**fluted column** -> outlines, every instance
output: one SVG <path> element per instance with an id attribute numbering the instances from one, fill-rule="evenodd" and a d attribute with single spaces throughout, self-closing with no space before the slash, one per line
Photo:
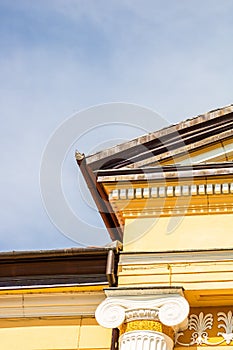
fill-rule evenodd
<path id="1" fill-rule="evenodd" d="M 120 331 L 119 345 L 121 350 L 172 350 L 173 344 L 174 332 L 183 329 L 187 326 L 187 318 L 189 311 L 189 304 L 183 296 L 181 290 L 176 290 L 171 293 L 171 290 L 163 290 L 162 295 L 158 289 L 154 289 L 143 288 L 139 290 L 133 289 L 123 291 L 116 289 L 106 290 L 107 297 L 98 307 L 96 311 L 96 320 L 102 326 L 108 328 L 114 328 L 118 327 Z"/>
<path id="2" fill-rule="evenodd" d="M 172 339 L 167 336 L 163 334 L 159 334 L 158 332 L 150 331 L 131 331 L 133 332 L 128 332 L 122 335 L 119 340 L 119 345 L 121 350 L 171 350 L 173 347 L 173 343 Z"/>

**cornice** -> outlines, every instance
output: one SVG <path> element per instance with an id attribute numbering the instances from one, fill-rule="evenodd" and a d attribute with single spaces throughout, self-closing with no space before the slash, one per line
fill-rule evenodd
<path id="1" fill-rule="evenodd" d="M 128 218 L 147 217 L 169 216 L 213 214 L 226 214 L 233 213 L 233 187 L 232 176 L 220 177 L 216 171 L 215 176 L 210 178 L 204 176 L 198 180 L 193 178 L 187 178 L 181 179 L 173 178 L 168 181 L 152 180 L 145 181 L 141 178 L 136 181 L 130 181 L 114 183 L 106 183 L 105 186 L 108 193 L 108 197 L 115 211 L 124 219 Z M 233 172 L 233 168 L 229 168 L 229 169 Z"/>
<path id="2" fill-rule="evenodd" d="M 95 291 L 93 292 L 82 292 L 52 293 L 30 294 L 4 295 L 0 295 L 0 319 L 25 318 L 48 317 L 93 317 L 97 307 L 105 298 L 104 291 Z"/>
<path id="3" fill-rule="evenodd" d="M 159 298 L 165 295 L 168 297 L 173 295 L 178 296 L 183 296 L 183 288 L 179 287 L 169 287 L 147 286 L 137 286 L 139 287 L 131 286 L 127 286 L 123 287 L 116 287 L 103 289 L 107 297 L 122 298 L 128 297 L 133 298 L 137 298 L 141 296 L 148 297 L 152 299 L 156 297 Z"/>
<path id="4" fill-rule="evenodd" d="M 156 252 L 121 252 L 120 257 L 119 265 L 144 265 L 145 263 L 149 264 L 158 263 L 163 263 L 182 262 L 186 263 L 197 262 L 214 262 L 229 261 L 233 261 L 233 249 L 224 249 L 222 250 L 200 250 L 180 251 L 174 252 L 176 251 Z"/>

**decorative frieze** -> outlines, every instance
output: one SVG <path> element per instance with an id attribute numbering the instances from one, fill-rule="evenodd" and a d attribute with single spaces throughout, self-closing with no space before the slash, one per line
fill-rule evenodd
<path id="1" fill-rule="evenodd" d="M 224 323 L 219 324 L 218 327 L 218 328 L 222 328 L 226 331 L 224 332 L 218 332 L 218 336 L 222 336 L 228 345 L 233 339 L 233 320 L 232 311 L 228 311 L 227 315 L 223 312 L 219 312 L 218 315 L 218 321 L 222 321 Z"/>
<path id="2" fill-rule="evenodd" d="M 213 338 L 221 337 L 219 341 L 210 341 L 208 330 L 212 330 L 214 323 L 214 317 L 212 313 L 205 314 L 201 311 L 198 315 L 194 314 L 190 314 L 188 325 L 188 329 L 192 331 L 189 343 L 184 343 L 181 339 L 185 332 L 177 332 L 175 338 L 175 342 L 177 345 L 184 346 L 202 345 L 215 346 L 225 343 L 228 345 L 233 341 L 233 318 L 232 311 L 228 311 L 227 313 L 221 312 L 217 312 L 217 323 L 218 321 L 217 329 L 223 329 L 223 331 L 218 332 Z"/>
<path id="3" fill-rule="evenodd" d="M 158 311 L 157 309 L 143 308 L 139 309 L 130 309 L 125 311 L 125 321 L 128 322 L 139 320 L 151 320 L 158 319 Z"/>
<path id="4" fill-rule="evenodd" d="M 172 339 L 174 339 L 174 330 L 170 327 L 163 325 L 161 322 L 153 320 L 149 320 L 141 319 L 143 320 L 139 320 L 127 322 L 123 323 L 120 327 L 120 334 L 128 333 L 129 332 L 138 330 L 142 331 L 143 330 L 159 332 L 165 334 L 171 338 Z"/>
<path id="5" fill-rule="evenodd" d="M 183 197 L 187 196 L 208 195 L 231 194 L 233 193 L 233 183 L 213 184 L 199 184 L 198 185 L 194 184 L 187 185 L 165 186 L 152 187 L 134 188 L 136 189 L 131 188 L 113 189 L 109 194 L 109 200 L 124 200 L 157 198 L 172 197 Z"/>

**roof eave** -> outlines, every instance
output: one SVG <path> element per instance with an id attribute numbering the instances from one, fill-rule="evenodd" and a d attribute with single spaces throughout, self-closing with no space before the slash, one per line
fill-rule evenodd
<path id="1" fill-rule="evenodd" d="M 91 168 L 87 165 L 85 156 L 76 151 L 76 160 L 88 187 L 95 203 L 103 220 L 111 238 L 113 241 L 118 240 L 122 242 L 123 238 L 123 232 L 119 221 L 108 199 L 108 197 L 104 189 L 101 184 L 97 181 L 96 177 Z"/>

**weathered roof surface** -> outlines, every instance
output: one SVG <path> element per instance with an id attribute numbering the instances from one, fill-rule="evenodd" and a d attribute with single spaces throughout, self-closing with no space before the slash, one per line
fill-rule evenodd
<path id="1" fill-rule="evenodd" d="M 18 260 L 25 260 L 36 259 L 41 262 L 44 259 L 51 259 L 75 257 L 87 256 L 95 256 L 99 254 L 106 254 L 110 250 L 118 250 L 118 242 L 115 241 L 114 244 L 107 246 L 97 246 L 79 247 L 59 249 L 43 250 L 16 251 L 8 251 L 0 252 L 0 262 L 7 260 L 17 261 Z"/>
<path id="2" fill-rule="evenodd" d="M 116 146 L 97 153 L 86 158 L 87 163 L 93 171 L 101 169 L 114 169 L 126 167 L 143 167 L 153 163 L 195 150 L 207 145 L 229 138 L 233 136 L 233 105 L 230 105 L 181 122 L 175 125 L 148 134 Z"/>
<path id="3" fill-rule="evenodd" d="M 116 244 L 115 247 L 99 247 L 77 248 L 35 251 L 22 251 L 4 252 L 0 253 L 0 288 L 24 287 L 31 286 L 35 287 L 48 286 L 52 287 L 61 285 L 66 286 L 66 285 L 107 284 L 108 280 L 106 273 L 108 255 L 109 251 L 113 251 L 116 257 L 115 262 L 115 273 L 117 268 L 118 252 L 119 244 Z"/>

